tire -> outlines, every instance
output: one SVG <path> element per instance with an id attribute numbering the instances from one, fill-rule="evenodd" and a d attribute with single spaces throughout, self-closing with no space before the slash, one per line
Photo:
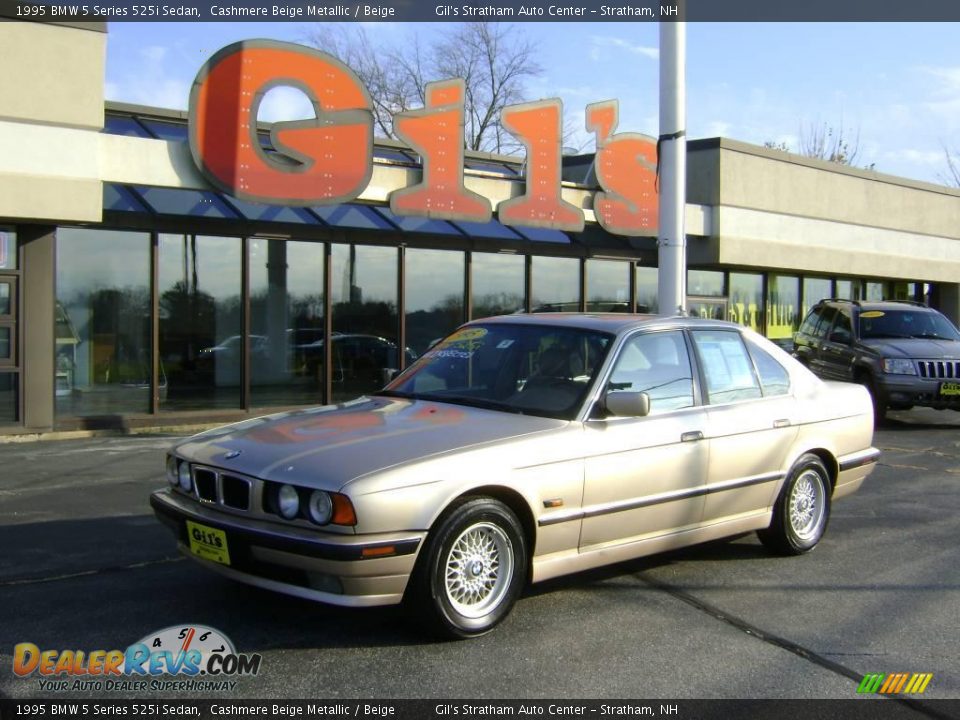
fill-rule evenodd
<path id="1" fill-rule="evenodd" d="M 865 374 L 860 377 L 859 381 L 869 392 L 873 404 L 874 412 L 874 421 L 875 425 L 882 423 L 885 419 L 887 411 L 887 407 L 885 402 L 882 398 L 875 381 L 871 375 Z"/>
<path id="2" fill-rule="evenodd" d="M 515 514 L 503 503 L 495 499 L 478 497 L 466 499 L 448 509 L 431 530 L 416 565 L 405 599 L 408 608 L 431 632 L 447 638 L 462 639 L 481 635 L 490 631 L 507 616 L 523 588 L 527 574 L 527 547 L 524 532 Z"/>
<path id="3" fill-rule="evenodd" d="M 830 513 L 830 484 L 829 475 L 823 463 L 817 456 L 808 453 L 802 456 L 792 468 L 775 504 L 771 523 L 768 528 L 758 531 L 758 537 L 766 547 L 776 553 L 784 555 L 799 555 L 814 549 L 822 537 L 827 527 Z"/>

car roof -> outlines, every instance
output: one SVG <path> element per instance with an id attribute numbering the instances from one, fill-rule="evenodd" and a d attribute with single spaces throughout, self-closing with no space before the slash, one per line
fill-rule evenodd
<path id="1" fill-rule="evenodd" d="M 730 322 L 687 316 L 664 316 L 645 314 L 611 313 L 517 313 L 512 315 L 498 316 L 474 320 L 466 325 L 507 324 L 518 324 L 542 326 L 562 326 L 617 334 L 637 328 L 711 327 L 741 330 L 741 326 Z"/>
<path id="2" fill-rule="evenodd" d="M 884 310 L 888 311 L 897 310 L 910 310 L 924 312 L 938 312 L 934 308 L 918 303 L 910 301 L 897 301 L 893 300 L 873 301 L 858 301 L 846 299 L 823 299 L 819 304 L 851 305 L 857 307 L 861 310 Z"/>

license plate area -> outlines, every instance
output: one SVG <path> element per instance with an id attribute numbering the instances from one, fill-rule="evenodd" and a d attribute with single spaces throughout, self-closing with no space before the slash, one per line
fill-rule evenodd
<path id="1" fill-rule="evenodd" d="M 941 396 L 954 397 L 960 396 L 960 382 L 943 382 L 940 386 L 939 392 Z"/>
<path id="2" fill-rule="evenodd" d="M 186 523 L 190 552 L 203 559 L 230 566 L 230 559 L 226 533 L 221 530 L 188 520 Z"/>

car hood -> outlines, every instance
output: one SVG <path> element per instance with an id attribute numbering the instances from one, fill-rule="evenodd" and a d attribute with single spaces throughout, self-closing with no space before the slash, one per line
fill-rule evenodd
<path id="1" fill-rule="evenodd" d="M 921 359 L 960 359 L 960 342 L 946 339 L 939 340 L 924 338 L 910 338 L 878 339 L 864 339 L 862 343 L 884 357 L 897 357 Z"/>
<path id="2" fill-rule="evenodd" d="M 437 402 L 376 397 L 364 398 L 338 406 L 327 406 L 262 417 L 202 433 L 185 440 L 176 447 L 176 453 L 188 460 L 270 480 L 293 483 L 330 490 L 338 490 L 352 480 L 369 474 L 443 454 L 550 430 L 567 425 L 566 421 L 493 411 Z"/>

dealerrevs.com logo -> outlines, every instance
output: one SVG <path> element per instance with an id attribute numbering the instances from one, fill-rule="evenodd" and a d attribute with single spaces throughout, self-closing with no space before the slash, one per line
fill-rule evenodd
<path id="1" fill-rule="evenodd" d="M 41 691 L 53 692 L 66 691 L 233 691 L 238 682 L 233 678 L 258 675 L 262 660 L 261 654 L 238 654 L 231 640 L 218 630 L 203 625 L 177 625 L 150 634 L 125 649 L 102 650 L 44 649 L 30 642 L 18 643 L 14 648 L 13 673 L 22 678 L 36 678 Z"/>

